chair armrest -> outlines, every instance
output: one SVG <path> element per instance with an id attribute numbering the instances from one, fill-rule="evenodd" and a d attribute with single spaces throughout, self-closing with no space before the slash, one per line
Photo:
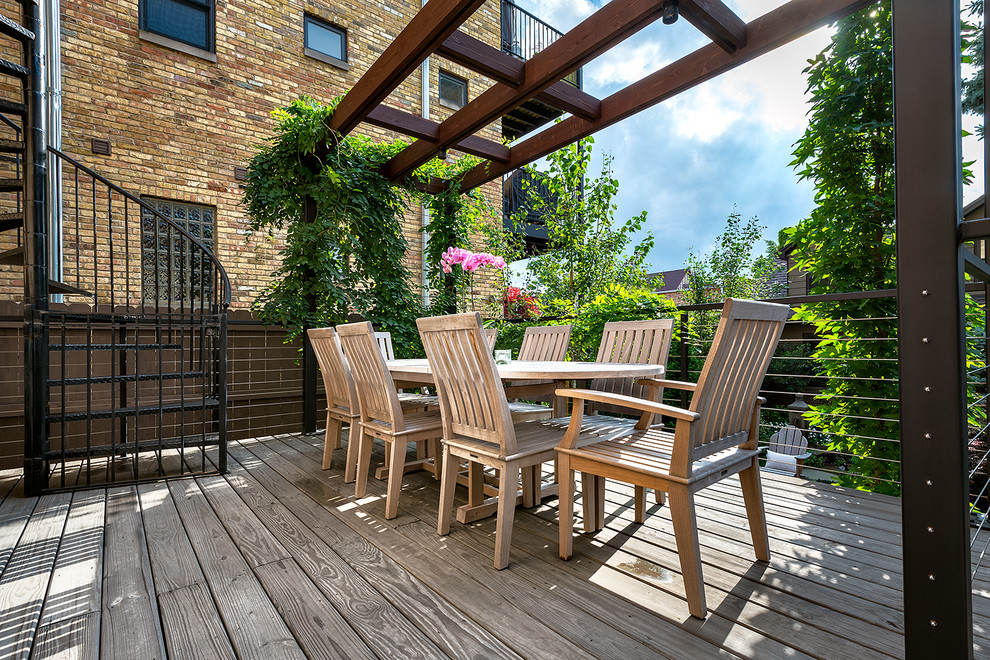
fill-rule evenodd
<path id="1" fill-rule="evenodd" d="M 580 400 L 586 400 L 622 406 L 656 414 L 664 415 L 691 422 L 700 418 L 700 414 L 680 408 L 630 396 L 591 390 L 567 388 L 560 388 L 555 391 L 556 396 L 562 396 Z"/>
<path id="2" fill-rule="evenodd" d="M 654 378 L 644 378 L 636 380 L 638 384 L 649 387 L 661 387 L 684 390 L 693 392 L 696 388 L 696 384 L 687 382 Z"/>

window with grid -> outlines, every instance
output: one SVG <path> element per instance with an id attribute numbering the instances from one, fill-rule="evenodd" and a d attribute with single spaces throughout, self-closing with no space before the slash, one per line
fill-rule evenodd
<path id="1" fill-rule="evenodd" d="M 214 0 L 140 0 L 140 9 L 139 18 L 141 30 L 156 34 L 208 52 L 214 52 Z"/>
<path id="2" fill-rule="evenodd" d="M 142 209 L 142 285 L 144 301 L 186 302 L 208 300 L 212 291 L 212 270 L 204 252 L 180 232 L 146 209 Z M 142 197 L 142 201 L 183 229 L 214 253 L 216 248 L 216 207 L 181 202 L 151 197 Z"/>

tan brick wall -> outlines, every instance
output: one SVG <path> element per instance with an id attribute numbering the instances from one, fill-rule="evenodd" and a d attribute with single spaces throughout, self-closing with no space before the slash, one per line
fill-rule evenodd
<path id="1" fill-rule="evenodd" d="M 111 0 L 98 4 L 77 0 L 64 0 L 62 7 L 63 111 L 63 150 L 133 193 L 213 206 L 217 209 L 217 252 L 232 281 L 234 307 L 247 307 L 274 270 L 281 241 L 257 237 L 246 241 L 247 222 L 233 168 L 244 165 L 273 129 L 270 111 L 306 94 L 325 101 L 350 89 L 418 10 L 420 2 L 351 0 L 338 6 L 302 0 L 272 3 L 255 0 L 216 3 L 215 63 L 138 38 L 138 0 Z M 303 51 L 303 13 L 310 13 L 348 30 L 348 72 L 305 55 Z M 440 66 L 469 80 L 470 99 L 484 91 L 492 82 L 432 56 L 430 70 L 431 118 L 439 122 L 451 112 L 437 103 L 437 77 Z M 471 34 L 498 48 L 499 2 L 490 0 L 465 27 Z M 419 207 L 410 209 L 403 224 L 410 244 L 406 262 L 413 282 L 418 285 L 422 264 Z M 421 112 L 420 74 L 418 69 L 386 100 L 389 104 L 417 114 Z M 133 229 L 117 240 L 115 251 L 130 248 L 134 280 L 140 277 L 140 238 Z M 103 156 L 91 153 L 91 138 L 109 139 L 113 155 Z M 359 130 L 388 139 L 398 136 L 363 125 Z M 482 135 L 499 141 L 499 126 L 488 127 Z M 486 193 L 500 200 L 500 184 L 494 182 Z"/>

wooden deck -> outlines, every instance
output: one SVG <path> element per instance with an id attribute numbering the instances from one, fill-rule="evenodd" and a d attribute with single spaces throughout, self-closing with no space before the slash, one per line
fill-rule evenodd
<path id="1" fill-rule="evenodd" d="M 492 568 L 494 520 L 465 526 L 455 523 L 448 538 L 435 534 L 438 483 L 426 472 L 407 475 L 396 520 L 384 520 L 384 483 L 371 480 L 368 497 L 355 502 L 352 486 L 342 484 L 342 451 L 332 471 L 320 471 L 322 436 L 279 436 L 233 443 L 228 475 L 24 498 L 18 471 L 0 472 L 0 658 L 469 658 L 787 658 L 882 658 L 903 656 L 900 580 L 900 525 L 898 500 L 765 473 L 764 484 L 773 558 L 769 566 L 754 562 L 736 480 L 701 492 L 698 505 L 709 616 L 704 622 L 688 617 L 667 509 L 655 506 L 644 526 L 632 524 L 632 491 L 609 481 L 606 530 L 575 538 L 575 557 L 567 563 L 557 559 L 556 499 L 517 513 L 510 566 L 500 573 Z M 977 580 L 974 601 L 978 658 L 990 649 L 990 582 Z"/>

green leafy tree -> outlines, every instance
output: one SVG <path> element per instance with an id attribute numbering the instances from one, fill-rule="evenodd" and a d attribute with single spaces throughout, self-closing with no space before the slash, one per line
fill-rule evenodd
<path id="1" fill-rule="evenodd" d="M 652 234 L 639 235 L 646 218 L 645 211 L 616 227 L 614 219 L 616 207 L 614 200 L 619 184 L 610 171 L 611 156 L 605 156 L 600 177 L 587 180 L 586 175 L 590 163 L 593 138 L 585 139 L 548 155 L 549 172 L 537 175 L 546 183 L 549 194 L 547 198 L 535 193 L 535 187 L 529 189 L 529 203 L 531 208 L 542 216 L 546 224 L 551 250 L 530 260 L 528 266 L 529 288 L 539 292 L 542 305 L 549 313 L 573 313 L 611 286 L 637 287 L 646 285 L 645 260 L 654 242 Z M 632 245 L 633 235 L 637 235 L 637 243 Z"/>
<path id="2" fill-rule="evenodd" d="M 764 254 L 754 255 L 765 229 L 755 216 L 744 223 L 739 213 L 733 211 L 727 218 L 725 228 L 717 238 L 712 252 L 706 255 L 696 255 L 692 249 L 686 262 L 689 272 L 689 289 L 687 295 L 688 304 L 699 304 L 719 302 L 728 297 L 756 299 L 775 297 L 783 293 L 780 287 L 774 284 L 773 277 L 778 268 L 778 262 L 774 258 L 778 250 L 774 242 L 768 240 Z"/>
<path id="3" fill-rule="evenodd" d="M 795 147 L 793 163 L 802 178 L 814 182 L 816 208 L 794 228 L 782 231 L 782 239 L 793 245 L 797 268 L 812 275 L 812 293 L 820 294 L 893 288 L 895 279 L 892 61 L 890 2 L 886 0 L 840 20 L 830 45 L 812 61 L 806 70 L 813 107 L 808 128 Z M 841 484 L 887 493 L 899 493 L 896 320 L 896 304 L 893 298 L 815 304 L 799 309 L 796 317 L 814 326 L 820 340 L 813 354 L 826 385 L 807 415 L 810 424 L 824 434 L 831 450 L 848 457 L 851 469 L 838 478 Z"/>
<path id="4" fill-rule="evenodd" d="M 962 27 L 963 62 L 973 65 L 974 69 L 973 75 L 962 82 L 962 107 L 964 112 L 982 116 L 984 112 L 984 70 L 983 66 L 984 52 L 984 39 L 983 20 L 984 4 L 983 0 L 974 0 L 965 8 Z M 977 128 L 978 134 L 983 135 L 983 125 Z"/>

